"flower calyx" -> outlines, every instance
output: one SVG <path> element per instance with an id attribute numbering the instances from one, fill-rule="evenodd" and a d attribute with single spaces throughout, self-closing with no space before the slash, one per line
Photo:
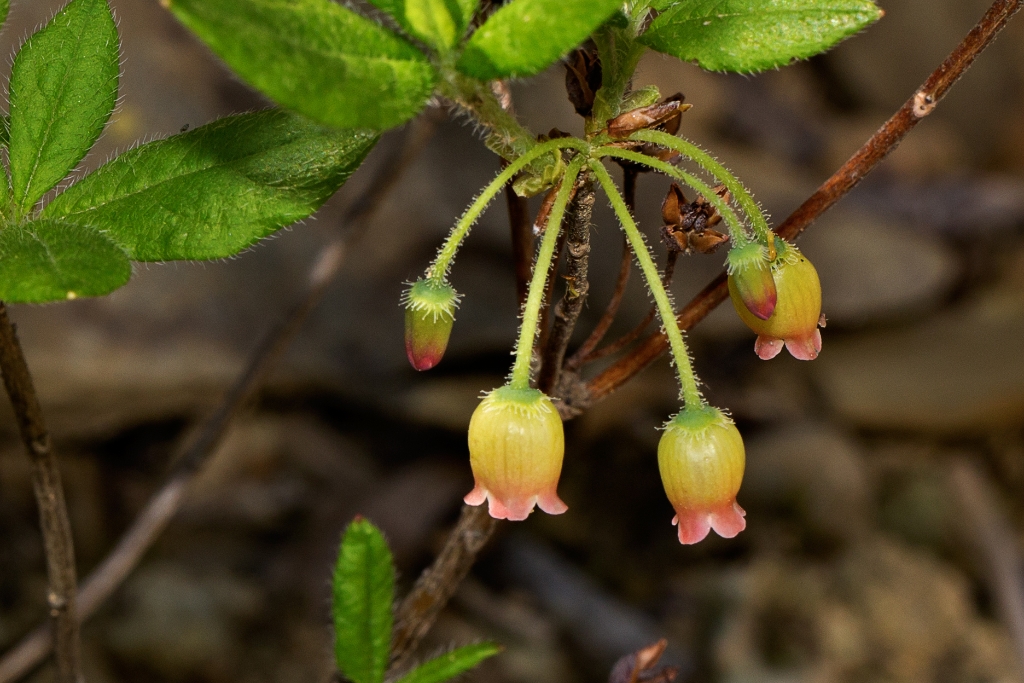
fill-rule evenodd
<path id="1" fill-rule="evenodd" d="M 402 302 L 405 307 L 405 345 L 408 358 L 412 366 L 419 371 L 427 370 L 438 364 L 445 353 L 454 321 L 454 316 L 460 297 L 452 287 L 444 282 L 421 278 L 411 285 L 403 297 Z"/>
<path id="2" fill-rule="evenodd" d="M 777 302 L 771 315 L 766 319 L 754 314 L 747 305 L 740 287 L 740 281 L 731 274 L 729 278 L 730 297 L 739 316 L 758 335 L 755 345 L 755 353 L 764 360 L 774 358 L 785 346 L 795 358 L 802 360 L 814 360 L 823 346 L 819 326 L 821 322 L 821 290 L 819 277 L 813 265 L 796 247 L 776 238 L 777 258 L 772 262 L 771 273 L 777 295 Z"/>
<path id="3" fill-rule="evenodd" d="M 525 520 L 537 505 L 548 514 L 561 514 L 568 509 L 556 492 L 564 454 L 564 433 L 561 419 L 551 399 L 537 389 L 520 389 L 507 385 L 487 393 L 473 414 L 469 426 L 468 439 L 471 465 L 475 482 L 474 488 L 464 499 L 467 505 L 479 505 L 488 502 L 490 515 L 496 519 Z"/>
<path id="4" fill-rule="evenodd" d="M 689 254 L 695 252 L 706 254 L 712 253 L 730 237 L 712 228 L 721 222 L 721 216 L 712 204 L 699 194 L 694 202 L 687 202 L 682 189 L 673 182 L 662 205 L 662 217 L 665 224 L 662 229 L 662 238 L 667 248 L 671 251 Z M 731 197 L 724 186 L 717 186 L 713 191 L 727 203 Z"/>
<path id="5" fill-rule="evenodd" d="M 694 544 L 704 539 L 712 529 L 723 538 L 733 538 L 746 527 L 745 512 L 736 502 L 745 467 L 745 452 L 742 438 L 731 419 L 714 407 L 702 406 L 684 410 L 667 422 L 658 447 L 659 468 L 666 493 L 676 513 L 673 523 L 678 526 L 678 537 L 682 544 Z"/>

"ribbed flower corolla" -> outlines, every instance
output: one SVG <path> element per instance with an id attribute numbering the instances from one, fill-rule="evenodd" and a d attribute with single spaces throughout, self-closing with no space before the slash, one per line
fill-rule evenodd
<path id="1" fill-rule="evenodd" d="M 560 514 L 569 509 L 556 493 L 564 452 L 564 436 L 561 418 L 550 399 L 537 389 L 520 389 L 504 386 L 486 395 L 471 417 L 468 436 L 471 464 L 476 486 L 464 499 L 468 505 L 480 505 L 488 501 L 490 514 L 494 519 L 525 520 L 537 505 L 548 514 Z"/>
<path id="2" fill-rule="evenodd" d="M 682 544 L 694 544 L 704 539 L 712 529 L 724 538 L 732 538 L 745 528 L 745 512 L 736 502 L 745 467 L 745 452 L 742 439 L 732 420 L 712 406 L 682 411 L 666 424 L 658 449 L 658 462 L 664 488 L 676 514 L 672 524 L 678 525 L 678 537 Z"/>
<path id="3" fill-rule="evenodd" d="M 447 346 L 454 321 L 454 313 L 458 303 L 459 296 L 452 287 L 446 284 L 439 284 L 430 280 L 419 279 L 410 289 L 403 298 L 405 309 L 405 346 L 409 361 L 416 370 L 424 371 L 434 367 L 442 358 Z"/>
<path id="4" fill-rule="evenodd" d="M 729 278 L 729 291 L 734 307 L 742 320 L 758 335 L 755 345 L 755 353 L 764 360 L 773 358 L 780 353 L 784 345 L 795 358 L 802 360 L 814 360 L 822 348 L 821 334 L 818 328 L 821 312 L 821 286 L 816 270 L 807 258 L 793 246 L 777 241 L 782 247 L 771 269 L 777 294 L 777 302 L 770 317 L 763 319 L 749 311 L 738 283 L 732 274 Z"/>

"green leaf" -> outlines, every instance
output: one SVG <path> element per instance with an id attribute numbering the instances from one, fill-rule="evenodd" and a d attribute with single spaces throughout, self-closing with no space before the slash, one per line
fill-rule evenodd
<path id="1" fill-rule="evenodd" d="M 463 54 L 457 63 L 457 68 L 465 74 L 482 80 L 533 75 L 540 72 L 583 41 L 622 5 L 622 0 L 514 0 L 494 13 L 470 38 Z"/>
<path id="2" fill-rule="evenodd" d="M 475 8 L 475 1 L 468 7 L 460 6 L 460 2 L 465 5 L 467 0 L 371 0 L 375 6 L 392 16 L 403 29 L 443 53 L 448 51 L 454 46 L 465 31 L 472 12 Z"/>
<path id="3" fill-rule="evenodd" d="M 179 20 L 194 32 L 241 77 L 275 101 L 322 123 L 343 128 L 358 127 L 385 129 L 399 125 L 424 108 L 438 78 L 427 58 L 409 43 L 379 25 L 330 0 L 169 0 L 171 10 Z"/>
<path id="4" fill-rule="evenodd" d="M 375 132 L 327 129 L 299 116 L 275 109 L 225 118 L 193 130 L 128 151 L 59 194 L 43 211 L 43 216 L 62 217 L 102 229 L 136 260 L 150 261 L 221 258 L 232 255 L 277 230 L 307 216 L 320 207 L 355 170 L 378 139 Z"/>
<path id="5" fill-rule="evenodd" d="M 94 228 L 58 221 L 42 219 L 22 225 L 15 224 L 0 230 L 0 299 L 14 303 L 39 303 L 106 294 L 125 284 L 131 276 L 131 265 L 125 252 L 106 236 Z"/>
<path id="6" fill-rule="evenodd" d="M 501 649 L 497 644 L 487 642 L 458 648 L 446 654 L 424 663 L 401 678 L 397 683 L 441 683 L 457 676 L 471 669 L 484 660 L 498 653 Z"/>
<path id="7" fill-rule="evenodd" d="M 118 36 L 111 12 L 105 0 L 72 0 L 42 29 L 29 38 L 15 58 L 10 81 L 10 164 L 14 199 L 23 210 L 27 210 L 71 171 L 84 157 L 101 133 L 115 105 L 119 70 Z"/>
<path id="8" fill-rule="evenodd" d="M 692 0 L 677 4 L 658 17 L 640 40 L 655 50 L 697 63 L 704 69 L 748 73 L 783 65 L 794 59 L 809 57 L 825 50 L 880 18 L 883 13 L 871 0 Z"/>
<path id="9" fill-rule="evenodd" d="M 6 147 L 9 145 L 10 135 L 10 115 L 2 115 L 0 118 L 0 147 Z"/>
<path id="10" fill-rule="evenodd" d="M 392 628 L 392 608 L 394 581 L 394 570 L 391 553 L 381 532 L 365 519 L 358 518 L 348 526 L 343 538 L 333 579 L 333 614 L 335 629 L 335 651 L 339 670 L 354 683 L 382 683 L 388 662 Z"/>
<path id="11" fill-rule="evenodd" d="M 8 15 L 9 9 L 9 0 L 0 0 L 0 29 L 5 22 Z"/>

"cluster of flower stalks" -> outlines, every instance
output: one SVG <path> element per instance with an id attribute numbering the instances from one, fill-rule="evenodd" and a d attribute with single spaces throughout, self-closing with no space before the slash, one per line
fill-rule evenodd
<path id="1" fill-rule="evenodd" d="M 715 220 L 725 221 L 731 246 L 727 262 L 731 299 L 742 320 L 758 334 L 754 352 L 763 359 L 773 358 L 785 345 L 796 359 L 814 359 L 822 346 L 819 325 L 821 293 L 815 267 L 793 246 L 777 237 L 749 193 L 730 172 L 693 144 L 657 128 L 664 121 L 638 117 L 645 125 L 640 130 L 612 126 L 586 140 L 568 137 L 541 142 L 510 165 L 486 187 L 460 219 L 423 278 L 412 284 L 402 301 L 406 308 L 406 348 L 411 364 L 418 370 L 430 369 L 441 360 L 449 339 L 460 297 L 447 281 L 452 260 L 476 219 L 504 186 L 520 173 L 516 188 L 528 186 L 522 179 L 555 178 L 545 221 L 534 228 L 543 235 L 537 252 L 511 373 L 506 384 L 486 394 L 470 420 L 468 438 L 475 487 L 464 499 L 470 506 L 488 502 L 490 515 L 498 519 L 525 520 L 537 505 L 548 514 L 560 514 L 569 509 L 556 493 L 564 454 L 563 425 L 552 399 L 531 385 L 531 361 L 548 277 L 571 190 L 583 174 L 591 174 L 608 197 L 655 300 L 669 342 L 681 389 L 682 410 L 666 423 L 657 453 L 664 488 L 675 510 L 679 540 L 685 544 L 697 543 L 712 530 L 729 539 L 745 528 L 744 511 L 736 502 L 745 466 L 744 444 L 730 416 L 704 401 L 672 305 L 646 243 L 602 161 L 609 158 L 648 167 L 698 191 L 702 204 L 711 204 Z M 674 162 L 690 160 L 727 189 L 718 192 Z"/>

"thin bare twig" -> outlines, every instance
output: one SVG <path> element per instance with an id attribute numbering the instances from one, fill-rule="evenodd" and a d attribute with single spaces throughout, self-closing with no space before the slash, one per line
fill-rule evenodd
<path id="1" fill-rule="evenodd" d="M 591 179 L 582 174 L 575 195 L 566 214 L 566 226 L 565 230 L 566 288 L 562 298 L 554 308 L 552 326 L 542 353 L 542 361 L 537 383 L 541 391 L 548 393 L 557 385 L 566 351 L 580 314 L 586 301 L 589 290 L 588 271 L 589 265 L 591 218 L 596 197 Z"/>
<path id="2" fill-rule="evenodd" d="M 776 229 L 776 233 L 787 239 L 793 239 L 838 200 L 851 190 L 887 156 L 919 121 L 932 112 L 940 100 L 1021 7 L 1023 0 L 995 0 L 986 13 L 964 39 L 901 108 L 838 170 Z M 665 334 L 657 333 L 647 339 L 627 357 L 623 358 L 590 380 L 586 386 L 590 401 L 595 401 L 610 394 L 665 352 L 669 346 Z M 690 329 L 729 296 L 724 271 L 710 283 L 679 312 L 678 321 L 683 330 Z"/>
<path id="3" fill-rule="evenodd" d="M 370 189 L 348 208 L 342 220 L 347 232 L 323 248 L 311 268 L 305 288 L 253 352 L 245 367 L 216 410 L 198 426 L 183 452 L 174 459 L 175 465 L 167 481 L 151 499 L 115 547 L 84 581 L 79 596 L 76 626 L 94 614 L 132 572 L 178 511 L 184 496 L 199 470 L 216 451 L 231 421 L 271 370 L 341 268 L 346 248 L 361 236 L 386 195 L 397 183 L 403 172 L 420 153 L 436 129 L 439 119 L 432 111 L 407 130 L 403 141 L 370 182 Z M 11 683 L 25 675 L 46 658 L 52 647 L 51 628 L 44 624 L 31 632 L 0 659 L 0 683 Z"/>
<path id="4" fill-rule="evenodd" d="M 618 313 L 630 275 L 632 262 L 632 253 L 628 241 L 624 236 L 622 257 L 615 288 L 606 309 L 588 337 L 572 356 L 566 361 L 564 369 L 571 372 L 578 370 L 587 360 L 589 356 L 603 339 Z M 631 213 L 635 213 L 635 205 L 636 183 L 639 172 L 633 165 L 623 165 L 624 178 L 623 187 L 624 200 Z"/>
<path id="5" fill-rule="evenodd" d="M 1024 565 L 1017 535 L 1005 517 L 999 511 L 992 485 L 976 465 L 964 457 L 953 463 L 949 477 L 953 492 L 963 516 L 964 530 L 978 551 L 1001 617 L 1011 636 L 1017 655 L 1019 672 L 1024 673 Z"/>
<path id="6" fill-rule="evenodd" d="M 429 630 L 440 613 L 470 570 L 478 555 L 497 527 L 497 520 L 490 516 L 486 505 L 474 506 L 463 505 L 458 523 L 449 535 L 444 547 L 436 559 L 420 576 L 397 610 L 388 679 L 403 669 L 419 643 Z"/>
<path id="7" fill-rule="evenodd" d="M 48 639 L 55 644 L 58 678 L 61 683 L 76 683 L 81 680 L 81 651 L 76 606 L 77 579 L 73 541 L 59 468 L 32 379 L 14 326 L 9 319 L 5 304 L 0 301 L 0 370 L 7 393 L 14 409 L 21 437 L 33 466 L 33 486 L 39 511 L 48 579 L 47 597 L 54 636 Z"/>

